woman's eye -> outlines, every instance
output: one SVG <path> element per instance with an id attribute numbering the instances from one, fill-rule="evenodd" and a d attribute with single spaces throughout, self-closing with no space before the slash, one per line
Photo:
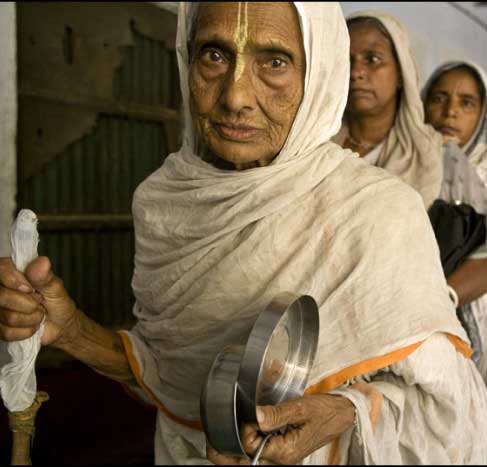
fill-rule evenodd
<path id="1" fill-rule="evenodd" d="M 462 101 L 462 106 L 469 108 L 473 108 L 475 105 L 474 101 L 473 101 L 469 99 L 466 99 Z"/>
<path id="2" fill-rule="evenodd" d="M 443 102 L 444 102 L 445 99 L 444 96 L 440 95 L 433 95 L 430 100 L 431 103 L 435 104 L 439 104 Z"/>
<path id="3" fill-rule="evenodd" d="M 224 62 L 224 58 L 223 54 L 213 49 L 203 49 L 201 52 L 200 56 L 203 60 L 208 61 L 212 63 L 222 63 Z"/>
<path id="4" fill-rule="evenodd" d="M 264 63 L 264 67 L 269 69 L 276 70 L 282 69 L 286 67 L 287 63 L 286 61 L 280 58 L 273 58 Z"/>
<path id="5" fill-rule="evenodd" d="M 369 63 L 375 64 L 380 62 L 380 58 L 378 56 L 374 55 L 371 55 L 367 57 Z"/>
<path id="6" fill-rule="evenodd" d="M 274 68 L 278 68 L 284 66 L 284 61 L 283 61 L 279 59 L 272 59 L 270 63 L 271 67 Z"/>
<path id="7" fill-rule="evenodd" d="M 211 61 L 215 62 L 219 62 L 223 60 L 223 58 L 221 54 L 216 51 L 209 51 L 208 53 L 208 57 Z"/>

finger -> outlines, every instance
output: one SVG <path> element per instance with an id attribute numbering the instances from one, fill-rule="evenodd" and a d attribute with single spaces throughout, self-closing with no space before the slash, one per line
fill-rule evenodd
<path id="1" fill-rule="evenodd" d="M 67 293 L 64 287 L 63 281 L 53 273 L 49 258 L 42 256 L 37 258 L 32 262 L 29 265 L 26 270 L 26 276 L 35 289 L 41 293 L 44 299 L 58 299 L 65 296 Z"/>
<path id="2" fill-rule="evenodd" d="M 259 406 L 256 410 L 258 423 L 260 428 L 263 432 L 268 432 L 277 430 L 288 425 L 298 425 L 304 423 L 310 419 L 306 409 L 306 405 L 302 397 L 297 399 L 286 401 L 274 406 Z"/>
<path id="3" fill-rule="evenodd" d="M 10 258 L 0 258 L 0 284 L 7 288 L 17 290 L 28 293 L 34 291 L 32 286 L 27 279 L 24 274 L 17 270 L 14 264 Z"/>
<path id="4" fill-rule="evenodd" d="M 246 453 L 250 455 L 255 455 L 258 448 L 259 448 L 265 437 L 261 433 L 258 424 L 244 424 L 241 430 L 240 434 L 242 445 Z"/>
<path id="5" fill-rule="evenodd" d="M 2 309 L 0 307 L 0 323 L 8 327 L 15 328 L 27 328 L 38 327 L 41 323 L 45 313 L 44 309 L 42 307 L 38 307 L 33 313 L 29 314 Z"/>
<path id="6" fill-rule="evenodd" d="M 31 337 L 38 329 L 38 327 L 24 328 L 14 328 L 8 327 L 0 323 L 0 339 L 7 341 L 19 341 L 24 340 Z"/>
<path id="7" fill-rule="evenodd" d="M 271 463 L 278 464 L 292 465 L 302 460 L 306 455 L 306 453 L 301 454 L 302 450 L 307 448 L 312 435 L 311 431 L 312 427 L 310 424 L 306 424 L 299 427 L 286 430 L 285 434 L 273 436 L 268 442 L 264 448 L 261 455 L 261 459 L 265 459 Z"/>
<path id="8" fill-rule="evenodd" d="M 55 280 L 55 276 L 52 271 L 50 262 L 49 258 L 44 256 L 40 256 L 31 262 L 26 269 L 26 276 L 33 286 L 39 291 L 43 292 L 43 289 L 49 288 L 54 280 Z"/>
<path id="9" fill-rule="evenodd" d="M 33 293 L 26 293 L 20 292 L 3 287 L 0 287 L 0 307 L 9 310 L 28 314 L 34 312 L 41 302 L 42 298 L 39 294 Z"/>

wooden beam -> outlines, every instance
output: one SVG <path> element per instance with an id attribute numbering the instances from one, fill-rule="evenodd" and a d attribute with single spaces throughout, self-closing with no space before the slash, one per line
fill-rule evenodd
<path id="1" fill-rule="evenodd" d="M 123 230 L 133 230 L 133 219 L 131 214 L 103 214 L 67 215 L 38 214 L 38 229 L 40 232 L 65 231 L 78 231 L 95 230 L 100 231 Z"/>

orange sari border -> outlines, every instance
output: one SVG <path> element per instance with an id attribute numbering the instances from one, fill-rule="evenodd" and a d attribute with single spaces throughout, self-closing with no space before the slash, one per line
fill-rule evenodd
<path id="1" fill-rule="evenodd" d="M 334 389 L 354 377 L 377 370 L 395 363 L 407 357 L 423 344 L 424 340 L 378 357 L 374 357 L 355 364 L 327 377 L 306 389 L 305 395 L 318 394 L 323 394 Z M 155 406 L 163 412 L 169 418 L 183 426 L 199 431 L 203 431 L 203 426 L 200 420 L 191 420 L 185 419 L 174 414 L 158 399 L 152 391 L 144 382 L 141 376 L 137 361 L 135 357 L 132 344 L 125 331 L 118 331 L 122 341 L 129 363 L 130 367 L 139 386 L 143 389 Z M 450 334 L 446 334 L 448 338 L 457 350 L 466 358 L 470 358 L 473 352 L 469 345 L 456 336 Z M 336 450 L 338 446 L 334 446 L 334 452 L 333 458 L 337 455 Z"/>
<path id="2" fill-rule="evenodd" d="M 131 341 L 124 331 L 118 331 L 118 333 L 121 337 L 122 341 L 129 363 L 131 369 L 138 384 L 145 392 L 156 406 L 160 410 L 169 418 L 175 422 L 188 428 L 199 431 L 203 431 L 203 426 L 200 420 L 191 420 L 185 419 L 174 414 L 166 408 L 164 404 L 158 399 L 149 387 L 144 382 L 141 376 L 138 364 L 133 351 L 133 347 Z"/>
<path id="3" fill-rule="evenodd" d="M 381 356 L 368 359 L 346 368 L 325 378 L 319 382 L 307 388 L 304 395 L 317 394 L 323 394 L 336 388 L 350 379 L 385 367 L 393 364 L 407 357 L 423 344 L 424 340 Z M 470 358 L 473 352 L 469 345 L 456 336 L 446 333 L 447 337 L 457 350 L 466 358 Z"/>
<path id="4" fill-rule="evenodd" d="M 424 340 L 419 342 L 378 357 L 372 358 L 346 368 L 324 379 L 318 383 L 307 388 L 304 394 L 321 394 L 332 390 L 339 386 L 351 378 L 379 369 L 397 362 L 407 357 L 423 344 Z M 446 336 L 456 349 L 466 358 L 470 358 L 474 351 L 466 343 L 456 336 L 446 333 Z M 340 460 L 339 444 L 341 437 L 339 436 L 333 440 L 328 457 L 327 465 L 338 465 Z M 374 428 L 379 414 L 370 413 L 371 419 Z"/>

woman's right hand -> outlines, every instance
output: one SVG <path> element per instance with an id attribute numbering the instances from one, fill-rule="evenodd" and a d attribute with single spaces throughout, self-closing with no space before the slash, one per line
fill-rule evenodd
<path id="1" fill-rule="evenodd" d="M 38 329 L 44 316 L 46 316 L 45 329 L 41 341 L 42 345 L 47 345 L 73 339 L 78 330 L 77 309 L 75 304 L 68 294 L 61 279 L 54 275 L 51 269 L 51 263 L 47 257 L 39 257 L 30 263 L 24 275 L 18 271 L 10 258 L 0 258 L 0 339 L 7 341 L 18 341 L 31 337 Z"/>

